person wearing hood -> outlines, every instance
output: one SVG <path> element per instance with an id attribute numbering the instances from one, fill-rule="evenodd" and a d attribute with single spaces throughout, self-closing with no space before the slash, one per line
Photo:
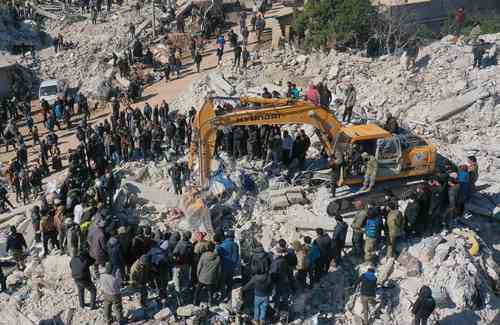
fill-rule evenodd
<path id="1" fill-rule="evenodd" d="M 273 282 L 271 277 L 267 271 L 265 273 L 263 269 L 259 271 L 262 271 L 253 275 L 251 279 L 242 289 L 243 292 L 253 289 L 254 291 L 254 323 L 258 325 L 264 325 L 265 323 L 267 311 L 269 303 L 269 299 L 272 293 L 273 286 Z"/>
<path id="2" fill-rule="evenodd" d="M 173 251 L 173 255 L 175 262 L 173 270 L 173 277 L 175 289 L 178 294 L 185 290 L 189 286 L 190 270 L 190 266 L 192 265 L 193 257 L 193 246 L 190 240 L 192 233 L 188 231 L 183 234 L 182 238 L 176 245 Z"/>
<path id="3" fill-rule="evenodd" d="M 234 273 L 240 263 L 240 258 L 239 247 L 234 238 L 235 236 L 234 231 L 227 231 L 224 241 L 217 247 L 218 254 L 221 256 L 223 263 L 222 269 L 223 277 L 221 285 L 222 285 L 222 292 L 223 296 L 227 301 L 231 299 L 232 288 L 233 284 L 233 279 Z"/>
<path id="4" fill-rule="evenodd" d="M 220 257 L 215 250 L 215 244 L 209 242 L 207 246 L 207 250 L 201 256 L 197 266 L 197 274 L 198 282 L 194 293 L 193 304 L 198 306 L 200 299 L 200 295 L 203 291 L 207 291 L 208 295 L 208 303 L 211 307 L 212 303 L 212 298 L 216 290 L 217 283 L 220 281 L 222 270 L 222 265 Z"/>
<path id="5" fill-rule="evenodd" d="M 81 251 L 79 255 L 73 257 L 70 262 L 71 273 L 78 290 L 79 306 L 83 309 L 85 305 L 84 300 L 85 290 L 90 291 L 91 295 L 91 308 L 92 310 L 96 309 L 96 288 L 92 281 L 90 272 L 91 258 L 85 251 Z"/>
<path id="6" fill-rule="evenodd" d="M 117 271 L 120 271 L 122 277 L 125 275 L 125 261 L 119 241 L 117 235 L 113 235 L 107 242 L 107 253 L 109 257 L 109 261 L 112 268 L 112 274 L 115 275 Z"/>
<path id="7" fill-rule="evenodd" d="M 262 243 L 257 243 L 254 251 L 251 257 L 249 262 L 251 275 L 262 274 L 269 272 L 272 261 L 272 255 L 264 250 Z"/>
<path id="8" fill-rule="evenodd" d="M 96 215 L 95 218 L 96 222 L 94 226 L 90 228 L 87 237 L 87 241 L 89 248 L 89 253 L 91 257 L 95 260 L 94 268 L 96 276 L 99 277 L 99 266 L 104 266 L 108 259 L 105 234 L 104 232 L 104 228 L 106 224 L 100 215 Z"/>
<path id="9" fill-rule="evenodd" d="M 412 312 L 415 316 L 414 320 L 413 325 L 427 325 L 428 319 L 433 312 L 436 306 L 435 300 L 432 296 L 432 291 L 429 287 L 425 285 L 421 287 L 417 301 L 413 304 L 412 308 Z"/>
<path id="10" fill-rule="evenodd" d="M 361 298 L 363 314 L 363 318 L 364 324 L 369 324 L 369 305 L 375 305 L 376 290 L 377 284 L 377 278 L 375 275 L 375 271 L 371 266 L 366 272 L 362 274 L 355 284 L 355 288 L 356 287 L 361 284 Z"/>
<path id="11" fill-rule="evenodd" d="M 202 232 L 196 232 L 195 235 L 195 241 L 193 245 L 193 249 L 194 253 L 193 258 L 193 263 L 191 267 L 191 280 L 194 286 L 197 282 L 197 265 L 203 253 L 207 252 L 210 244 L 210 241 L 209 241 L 205 239 L 206 235 L 206 233 Z"/>
<path id="12" fill-rule="evenodd" d="M 105 272 L 101 276 L 99 281 L 101 290 L 103 295 L 103 301 L 104 313 L 107 324 L 112 324 L 113 321 L 112 316 L 113 305 L 116 313 L 116 319 L 120 324 L 124 324 L 123 315 L 122 297 L 120 292 L 122 281 L 122 275 L 120 271 L 116 272 L 112 272 L 114 267 L 108 261 L 105 266 Z"/>
<path id="13" fill-rule="evenodd" d="M 292 273 L 290 267 L 287 257 L 288 255 L 288 249 L 281 247 L 277 247 L 277 254 L 273 261 L 271 265 L 269 274 L 270 274 L 275 290 L 275 295 L 273 299 L 276 305 L 275 307 L 278 311 L 282 310 L 288 303 L 288 299 L 294 287 L 293 271 Z"/>
<path id="14" fill-rule="evenodd" d="M 23 235 L 17 232 L 16 226 L 10 226 L 10 233 L 7 239 L 6 248 L 6 252 L 10 252 L 14 258 L 18 270 L 24 270 L 26 266 L 25 263 L 25 258 L 24 249 L 28 248 L 25 240 Z"/>

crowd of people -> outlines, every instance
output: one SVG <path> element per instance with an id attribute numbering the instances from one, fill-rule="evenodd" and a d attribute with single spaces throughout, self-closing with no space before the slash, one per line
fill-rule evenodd
<path id="1" fill-rule="evenodd" d="M 191 124 L 197 111 L 193 107 L 186 116 L 170 111 L 167 102 L 153 108 L 148 104 L 142 109 L 126 106 L 113 98 L 111 117 L 93 127 L 87 123 L 85 102 L 81 97 L 74 101 L 60 99 L 51 106 L 42 102 L 42 108 L 48 115 L 43 124 L 48 132 L 46 139 L 40 139 L 41 155 L 54 156 L 60 155 L 54 120 L 65 115 L 66 109 L 72 117 L 74 104 L 82 119 L 75 129 L 79 143 L 69 154 L 68 174 L 58 193 L 42 197 L 30 213 L 36 241 L 42 243 L 44 256 L 55 250 L 71 255 L 71 268 L 81 307 L 85 307 L 84 292 L 91 291 L 91 308 L 97 308 L 96 280 L 102 293 L 106 319 L 112 321 L 111 306 L 116 306 L 115 320 L 124 322 L 120 290 L 124 285 L 135 289 L 140 295 L 140 304 L 144 307 L 151 292 L 158 292 L 158 301 L 166 306 L 172 303 L 172 293 L 179 305 L 204 301 L 210 304 L 230 299 L 234 286 L 233 279 L 236 271 L 242 272 L 241 290 L 245 298 L 253 289 L 254 320 L 258 324 L 287 312 L 292 294 L 300 290 L 307 290 L 327 273 L 331 265 L 342 266 L 348 227 L 339 214 L 335 216 L 337 224 L 331 237 L 322 229 L 316 229 L 317 238 L 304 237 L 302 242 L 287 243 L 283 238 L 269 253 L 259 243 L 253 252 L 245 252 L 246 260 L 241 259 L 238 243 L 232 230 L 218 229 L 211 239 L 204 233 L 161 232 L 148 225 L 129 224 L 113 215 L 113 197 L 118 185 L 112 171 L 113 166 L 128 160 L 160 160 L 168 149 L 177 158 L 182 157 L 191 140 Z M 468 164 L 455 168 L 451 163 L 446 165 L 447 169 L 416 190 L 404 211 L 400 211 L 397 199 L 388 191 L 385 205 L 375 206 L 369 202 L 357 201 L 357 212 L 352 224 L 353 238 L 351 255 L 373 266 L 384 256 L 397 257 L 397 242 L 413 236 L 422 236 L 452 225 L 454 219 L 462 213 L 464 204 L 475 189 L 478 172 L 476 159 L 471 155 Z M 302 129 L 294 137 L 276 127 L 235 127 L 219 130 L 216 149 L 225 151 L 236 159 L 246 154 L 250 160 L 268 157 L 277 164 L 288 167 L 293 162 L 301 169 L 311 141 Z M 28 201 L 34 178 L 38 194 L 41 190 L 41 179 L 45 174 L 44 163 L 28 172 L 24 140 L 15 123 L 23 114 L 18 112 L 23 105 L 12 108 L 7 104 L 2 111 L 9 121 L 4 128 L 4 135 L 12 133 L 17 154 L 9 169 L 14 173 L 13 186 L 21 199 L 27 190 Z M 6 248 L 14 257 L 20 270 L 24 268 L 26 244 L 22 235 L 12 228 Z M 360 277 L 366 322 L 369 307 L 375 297 L 376 279 L 373 268 Z M 175 191 L 179 195 L 190 176 L 186 164 L 175 163 L 170 171 Z M 234 109 L 226 105 L 217 107 L 217 115 Z M 290 82 L 290 88 L 284 96 L 291 96 L 298 91 Z M 397 129 L 397 124 L 390 116 L 386 127 Z M 263 97 L 279 97 L 263 88 Z M 174 283 L 175 291 L 169 292 L 167 285 L 171 279 Z M 429 301 L 429 296 L 423 295 L 422 302 Z M 429 311 L 414 311 L 425 316 Z M 2 202 L 10 203 L 4 193 Z M 381 249 L 385 243 L 385 254 Z"/>

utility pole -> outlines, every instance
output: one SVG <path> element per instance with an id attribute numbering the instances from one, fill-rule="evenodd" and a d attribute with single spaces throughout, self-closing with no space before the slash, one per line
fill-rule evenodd
<path id="1" fill-rule="evenodd" d="M 153 36 L 153 40 L 156 39 L 155 32 L 155 0 L 151 0 L 152 2 L 152 10 L 153 16 L 152 20 Z"/>

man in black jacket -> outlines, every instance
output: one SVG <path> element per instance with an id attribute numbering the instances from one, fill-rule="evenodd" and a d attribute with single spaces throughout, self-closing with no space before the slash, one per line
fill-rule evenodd
<path id="1" fill-rule="evenodd" d="M 10 233 L 7 239 L 6 250 L 8 252 L 10 251 L 16 262 L 16 267 L 17 265 L 18 270 L 24 270 L 25 266 L 25 258 L 24 251 L 27 247 L 27 245 L 23 235 L 20 233 L 18 233 L 15 226 L 10 226 Z"/>
<path id="2" fill-rule="evenodd" d="M 5 275 L 4 274 L 2 269 L 2 265 L 0 262 L 0 292 L 5 292 L 7 290 L 6 279 Z"/>
<path id="3" fill-rule="evenodd" d="M 320 276 L 328 272 L 329 267 L 331 259 L 331 252 L 332 242 L 330 237 L 326 234 L 322 228 L 317 228 L 316 231 L 317 235 L 316 242 L 320 250 L 320 256 L 319 261 L 317 265 L 317 274 Z"/>
<path id="4" fill-rule="evenodd" d="M 337 267 L 341 264 L 341 254 L 344 247 L 348 229 L 348 225 L 343 221 L 342 215 L 337 215 L 335 218 L 337 223 L 334 229 L 333 238 L 333 249 L 332 256 Z"/>
<path id="5" fill-rule="evenodd" d="M 251 275 L 261 274 L 268 273 L 270 269 L 272 262 L 272 256 L 267 251 L 266 253 L 262 245 L 263 244 L 258 243 L 253 254 L 250 259 L 250 269 Z"/>
<path id="6" fill-rule="evenodd" d="M 275 295 L 273 300 L 275 303 L 278 311 L 283 309 L 287 307 L 289 297 L 294 288 L 294 283 L 293 274 L 290 269 L 289 263 L 287 258 L 288 252 L 286 248 L 278 247 L 277 251 L 277 255 L 273 261 L 270 268 L 270 275 L 275 287 Z"/>
<path id="7" fill-rule="evenodd" d="M 413 305 L 412 312 L 415 316 L 413 325 L 427 325 L 428 319 L 434 310 L 436 305 L 435 301 L 432 296 L 432 290 L 427 286 L 421 287 L 417 301 Z"/>
<path id="8" fill-rule="evenodd" d="M 175 289 L 178 294 L 185 290 L 188 286 L 190 271 L 190 267 L 192 263 L 194 255 L 194 249 L 192 244 L 190 241 L 192 234 L 188 231 L 182 235 L 182 239 L 178 242 L 173 251 L 173 255 L 175 260 L 175 265 L 173 269 L 173 277 Z"/>
<path id="9" fill-rule="evenodd" d="M 90 271 L 91 259 L 89 255 L 84 252 L 80 252 L 80 254 L 72 258 L 70 262 L 71 273 L 77 287 L 80 307 L 84 308 L 85 304 L 84 301 L 85 289 L 89 291 L 91 295 L 91 303 L 90 307 L 92 310 L 96 309 L 96 288 L 92 281 Z"/>

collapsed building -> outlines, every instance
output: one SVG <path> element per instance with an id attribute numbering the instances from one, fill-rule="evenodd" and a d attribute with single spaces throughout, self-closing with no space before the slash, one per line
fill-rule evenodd
<path id="1" fill-rule="evenodd" d="M 401 255 L 396 259 L 383 258 L 377 268 L 379 283 L 377 305 L 372 313 L 374 324 L 407 325 L 412 316 L 409 310 L 422 284 L 430 285 L 438 306 L 434 317 L 442 324 L 498 324 L 500 279 L 498 235 L 494 229 L 499 218 L 500 188 L 497 181 L 500 173 L 498 141 L 500 136 L 500 106 L 498 102 L 498 66 L 492 63 L 480 70 L 471 70 L 471 46 L 457 46 L 447 37 L 422 48 L 416 71 L 406 71 L 400 57 L 391 56 L 369 59 L 359 53 L 317 52 L 307 55 L 288 49 L 261 52 L 254 55 L 249 69 L 242 74 L 233 72 L 230 65 L 201 78 L 170 103 L 171 109 L 186 113 L 191 106 L 199 108 L 207 96 L 259 95 L 263 87 L 283 93 L 289 80 L 304 88 L 321 80 L 331 89 L 336 99 L 343 99 L 345 82 L 353 83 L 358 92 L 359 104 L 355 109 L 359 118 L 373 123 L 384 120 L 389 112 L 397 116 L 407 129 L 433 140 L 442 155 L 459 164 L 470 154 L 477 155 L 480 167 L 479 187 L 487 187 L 476 195 L 455 230 L 420 239 L 409 239 L 400 246 Z M 116 214 L 132 223 L 147 222 L 163 230 L 178 229 L 209 229 L 216 226 L 235 227 L 243 252 L 249 252 L 257 240 L 270 250 L 281 237 L 291 242 L 313 234 L 315 228 L 333 229 L 336 221 L 327 214 L 325 202 L 331 200 L 327 188 L 290 187 L 279 175 L 268 175 L 260 165 L 245 159 L 232 164 L 229 157 L 221 157 L 226 169 L 223 179 L 212 180 L 210 191 L 218 200 L 203 202 L 203 209 L 189 211 L 180 198 L 172 194 L 172 185 L 167 171 L 171 164 L 168 155 L 159 163 L 128 163 L 114 170 L 122 184 L 114 199 Z M 0 294 L 3 315 L 9 323 L 35 324 L 56 321 L 77 324 L 102 322 L 103 317 L 96 311 L 74 309 L 77 300 L 70 273 L 68 257 L 51 254 L 39 265 L 33 262 L 25 272 L 12 272 L 7 283 L 17 291 L 11 296 Z M 41 52 L 42 76 L 62 76 L 90 94 L 102 86 L 102 79 L 110 80 L 110 53 L 127 45 L 126 27 L 130 20 L 141 26 L 149 23 L 126 12 L 95 26 L 83 21 L 67 25 L 54 21 L 49 28 L 54 36 L 63 31 L 66 37 L 79 43 L 79 48 L 53 56 L 49 51 Z M 296 319 L 292 324 L 362 324 L 359 294 L 350 286 L 365 267 L 348 258 L 343 267 L 333 268 L 312 290 L 294 297 L 292 308 Z M 162 309 L 153 301 L 143 310 L 136 302 L 124 299 L 124 308 L 134 320 L 149 318 L 151 324 L 174 324 L 186 319 L 190 324 L 231 322 L 232 309 L 224 304 L 207 309 L 188 306 L 176 310 Z M 1 217 L 0 228 L 3 232 L 13 223 L 30 238 L 29 214 L 19 213 Z M 313 142 L 307 158 L 314 159 L 320 155 L 319 141 L 312 127 L 291 124 L 290 130 L 305 129 Z M 481 36 L 492 44 L 489 56 L 494 57 L 500 34 Z M 471 237 L 479 242 L 480 251 L 471 251 Z M 32 255 L 38 254 L 41 248 L 35 245 L 31 250 Z M 340 115 L 341 105 L 330 108 Z"/>

